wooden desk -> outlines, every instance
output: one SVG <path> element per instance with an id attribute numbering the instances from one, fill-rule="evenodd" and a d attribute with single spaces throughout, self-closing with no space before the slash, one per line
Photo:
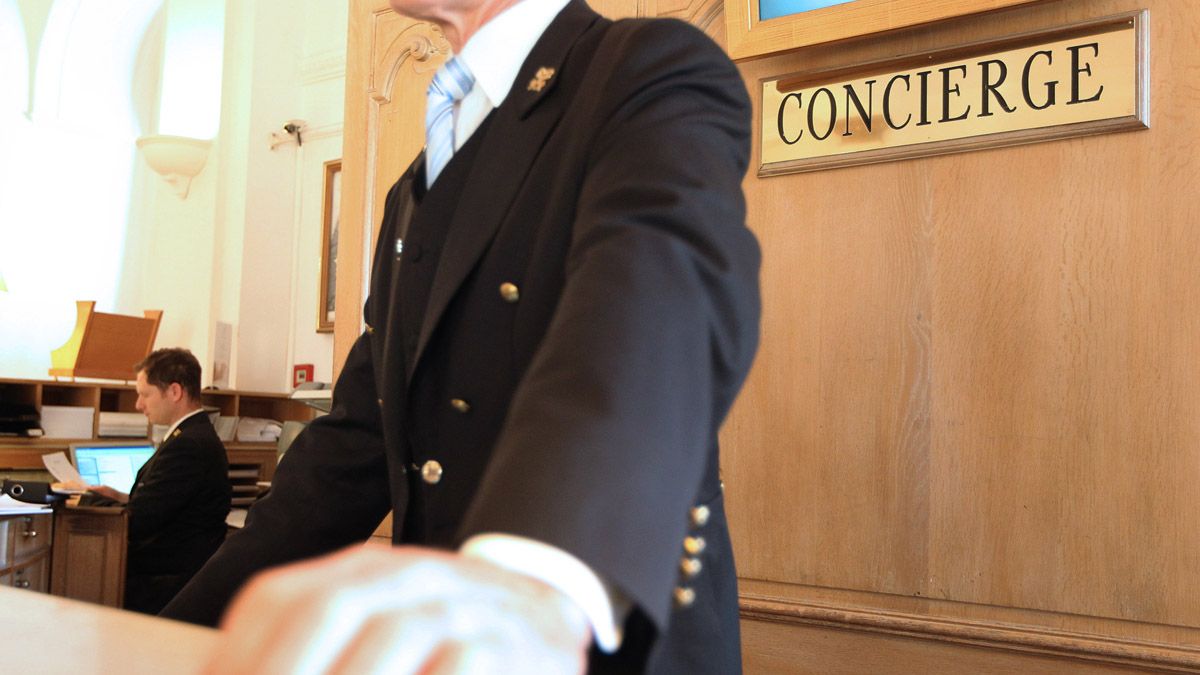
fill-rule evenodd
<path id="1" fill-rule="evenodd" d="M 3 671 L 11 673 L 70 672 L 88 673 L 155 674 L 168 673 L 177 674 L 198 673 L 208 661 L 215 648 L 218 634 L 215 630 L 32 592 L 0 587 L 0 653 L 4 654 Z"/>
<path id="2" fill-rule="evenodd" d="M 128 525 L 128 512 L 122 507 L 76 507 L 63 505 L 55 509 L 53 552 L 50 579 L 50 592 L 55 595 L 119 608 L 123 605 Z"/>
<path id="3" fill-rule="evenodd" d="M 33 510 L 22 508 L 0 509 L 0 586 L 8 586 L 42 592 L 47 592 L 50 578 L 52 514 L 49 510 Z"/>

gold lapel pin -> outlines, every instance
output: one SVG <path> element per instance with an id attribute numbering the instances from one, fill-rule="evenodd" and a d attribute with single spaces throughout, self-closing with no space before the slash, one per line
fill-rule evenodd
<path id="1" fill-rule="evenodd" d="M 536 92 L 542 91 L 549 80 L 553 77 L 556 72 L 554 68 L 541 67 L 530 81 L 527 87 L 529 91 Z"/>

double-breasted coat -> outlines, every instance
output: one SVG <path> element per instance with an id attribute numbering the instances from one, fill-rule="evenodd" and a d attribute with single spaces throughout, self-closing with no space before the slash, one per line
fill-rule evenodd
<path id="1" fill-rule="evenodd" d="M 695 28 L 676 20 L 608 20 L 572 0 L 546 30 L 521 68 L 511 91 L 426 194 L 421 157 L 389 192 L 365 308 L 366 331 L 353 346 L 335 388 L 333 413 L 312 422 L 280 463 L 270 496 L 252 508 L 245 531 L 233 536 L 165 614 L 211 624 L 245 576 L 266 565 L 322 553 L 367 537 L 389 508 L 395 512 L 395 541 L 454 547 L 476 533 L 503 532 L 547 542 L 575 555 L 633 604 L 618 655 L 592 654 L 592 671 L 733 672 L 740 668 L 736 584 L 719 480 L 717 431 L 751 365 L 759 334 L 758 245 L 745 225 L 741 186 L 749 155 L 750 105 L 740 75 L 720 49 Z"/>
<path id="2" fill-rule="evenodd" d="M 129 515 L 126 597 L 126 607 L 152 613 L 160 610 L 220 546 L 226 534 L 225 519 L 230 509 L 231 495 L 226 452 L 205 413 L 199 413 L 181 421 L 170 437 L 164 439 L 153 455 L 137 472 L 127 507 Z"/>

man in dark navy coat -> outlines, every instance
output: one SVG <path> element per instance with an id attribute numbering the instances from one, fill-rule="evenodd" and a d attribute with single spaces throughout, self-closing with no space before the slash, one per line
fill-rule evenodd
<path id="1" fill-rule="evenodd" d="M 333 413 L 312 423 L 283 457 L 270 496 L 252 508 L 245 530 L 232 537 L 163 615 L 215 625 L 231 596 L 252 573 L 271 565 L 301 559 L 309 561 L 258 577 L 225 612 L 226 641 L 217 665 L 232 672 L 455 672 L 603 672 L 737 672 L 740 668 L 736 580 L 719 479 L 717 432 L 749 369 L 758 342 L 758 246 L 745 224 L 741 183 L 749 162 L 750 106 L 740 75 L 720 49 L 687 23 L 667 20 L 608 21 L 579 0 L 392 0 L 397 11 L 439 25 L 456 56 L 434 77 L 427 117 L 427 148 L 389 193 L 374 260 L 365 332 L 351 350 L 335 389 Z M 314 557 L 365 539 L 390 508 L 395 516 L 394 548 L 353 547 L 332 557 Z M 445 129 L 453 129 L 453 151 L 443 150 Z"/>
<path id="2" fill-rule="evenodd" d="M 138 472 L 129 495 L 107 486 L 92 487 L 90 491 L 128 506 L 129 534 L 124 607 L 136 611 L 156 615 L 221 545 L 226 531 L 225 519 L 230 509 L 231 497 L 226 451 L 200 404 L 200 366 L 195 356 L 183 349 L 158 349 L 134 367 L 137 372 L 137 408 L 153 424 L 169 427 L 160 446 Z"/>

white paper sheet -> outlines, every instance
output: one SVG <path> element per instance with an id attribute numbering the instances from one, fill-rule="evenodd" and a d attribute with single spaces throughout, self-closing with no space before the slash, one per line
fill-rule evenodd
<path id="1" fill-rule="evenodd" d="M 43 462 L 49 472 L 61 483 L 76 484 L 82 485 L 86 484 L 82 477 L 63 452 L 58 452 L 54 453 L 42 455 Z"/>
<path id="2" fill-rule="evenodd" d="M 0 494 L 0 515 L 12 515 L 30 512 L 51 511 L 50 505 L 43 505 L 26 503 L 15 500 L 5 494 Z M 4 544 L 0 544 L 1 549 Z"/>

